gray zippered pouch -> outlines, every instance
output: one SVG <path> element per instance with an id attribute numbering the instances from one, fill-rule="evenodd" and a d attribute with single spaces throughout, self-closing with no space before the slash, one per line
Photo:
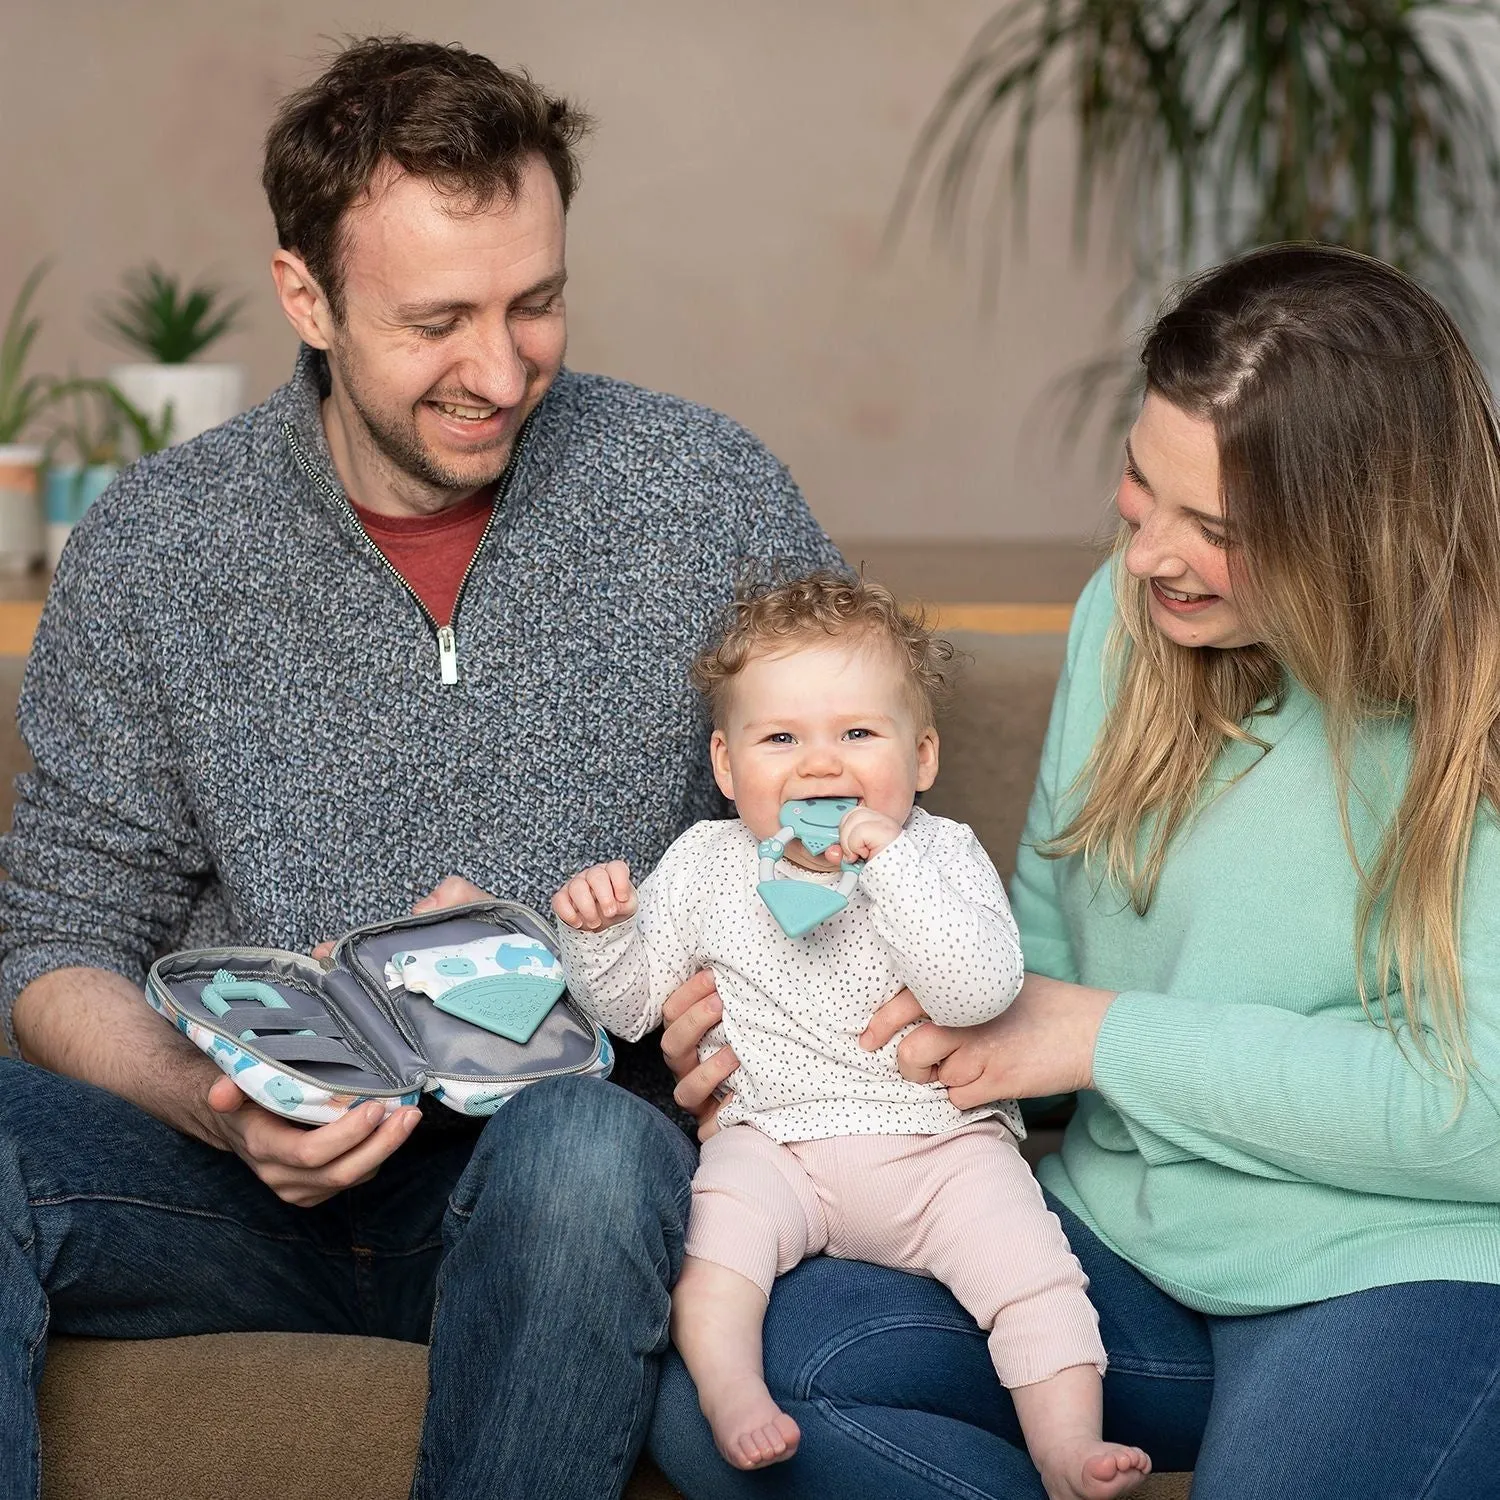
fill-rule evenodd
<path id="1" fill-rule="evenodd" d="M 247 1095 L 273 1112 L 307 1123 L 325 1123 L 370 1100 L 382 1101 L 390 1113 L 427 1093 L 462 1114 L 486 1116 L 531 1082 L 557 1075 L 607 1076 L 614 1061 L 608 1036 L 563 992 L 526 1043 L 516 1042 L 439 1009 L 429 998 L 391 985 L 387 969 L 397 955 L 416 948 L 457 946 L 508 933 L 531 939 L 557 954 L 556 938 L 545 918 L 519 903 L 496 900 L 365 926 L 340 939 L 326 964 L 287 950 L 224 947 L 167 954 L 152 965 L 146 985 L 147 1002 L 227 1072 Z M 266 997 L 252 1006 L 237 1004 L 226 1013 L 216 991 L 204 997 L 222 971 Z"/>

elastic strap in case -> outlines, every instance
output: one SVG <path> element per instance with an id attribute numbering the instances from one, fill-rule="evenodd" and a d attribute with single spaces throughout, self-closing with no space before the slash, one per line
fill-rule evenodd
<path id="1" fill-rule="evenodd" d="M 285 1063 L 314 1062 L 348 1065 L 360 1065 L 360 1059 L 346 1043 L 328 1037 L 284 1035 L 258 1036 L 256 1043 L 257 1049 L 270 1059 Z"/>

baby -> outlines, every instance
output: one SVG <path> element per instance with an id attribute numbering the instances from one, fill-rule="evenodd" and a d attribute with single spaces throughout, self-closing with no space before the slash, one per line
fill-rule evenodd
<path id="1" fill-rule="evenodd" d="M 791 1457 L 801 1434 L 762 1380 L 761 1329 L 773 1279 L 818 1252 L 877 1263 L 939 1278 L 987 1331 L 995 1369 L 1010 1391 L 1030 1451 L 1052 1500 L 1117 1496 L 1139 1484 L 1151 1467 L 1143 1451 L 1101 1440 L 1103 1349 L 1082 1273 L 1015 1144 L 1023 1129 L 1013 1101 L 960 1111 L 939 1084 L 909 1082 L 898 1073 L 895 1039 L 875 1053 L 857 1042 L 876 1008 L 907 987 L 934 1023 L 964 1027 L 992 1019 L 1013 1001 L 1023 978 L 1018 935 L 1000 879 L 970 828 L 915 808 L 939 768 L 933 710 L 946 649 L 882 587 L 828 572 L 742 596 L 727 634 L 692 667 L 712 714 L 711 768 L 739 818 L 699 823 L 679 838 L 636 892 L 624 862 L 592 866 L 554 896 L 571 994 L 609 1029 L 633 1041 L 660 1023 L 665 997 L 704 965 L 713 969 L 723 1008 L 722 1024 L 705 1038 L 704 1056 L 727 1041 L 740 1062 L 695 1176 L 685 1261 L 673 1298 L 672 1329 L 723 1457 L 745 1470 Z M 858 800 L 838 825 L 838 843 L 818 857 L 794 839 L 777 866 L 778 877 L 836 885 L 842 861 L 866 860 L 845 906 L 802 938 L 786 936 L 757 890 L 761 842 L 777 834 L 786 800 L 834 796 Z"/>

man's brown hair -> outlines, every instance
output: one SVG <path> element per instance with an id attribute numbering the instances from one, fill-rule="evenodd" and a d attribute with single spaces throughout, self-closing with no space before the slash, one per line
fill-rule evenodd
<path id="1" fill-rule="evenodd" d="M 920 729 L 930 726 L 950 687 L 945 669 L 956 653 L 949 642 L 935 637 L 919 608 L 904 607 L 886 587 L 849 573 L 826 568 L 796 579 L 772 583 L 752 582 L 738 590 L 724 630 L 717 642 L 699 654 L 690 667 L 690 679 L 705 699 L 716 728 L 723 725 L 733 680 L 754 656 L 779 655 L 799 645 L 826 643 L 830 639 L 886 648 L 902 668 L 908 698 Z"/>
<path id="2" fill-rule="evenodd" d="M 342 318 L 342 228 L 347 210 L 366 192 L 385 162 L 432 183 L 463 212 L 483 212 L 499 198 L 516 195 L 527 158 L 540 154 L 554 174 L 566 212 L 580 179 L 576 148 L 592 124 L 588 116 L 568 101 L 546 95 L 523 71 L 507 71 L 460 46 L 414 41 L 397 36 L 365 38 L 346 47 L 316 81 L 283 100 L 267 137 L 262 182 L 272 210 L 281 247 L 299 254 L 323 291 L 336 318 Z"/>

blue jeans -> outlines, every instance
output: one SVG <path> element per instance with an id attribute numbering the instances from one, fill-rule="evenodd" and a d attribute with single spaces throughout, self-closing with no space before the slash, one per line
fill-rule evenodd
<path id="1" fill-rule="evenodd" d="M 49 1332 L 109 1338 L 149 1338 L 224 1331 L 321 1331 L 431 1342 L 429 1400 L 414 1491 L 418 1498 L 520 1496 L 589 1500 L 620 1494 L 644 1440 L 668 1329 L 669 1289 L 679 1267 L 695 1152 L 680 1130 L 644 1101 L 598 1080 L 556 1080 L 532 1086 L 500 1110 L 478 1135 L 421 1127 L 370 1182 L 309 1210 L 283 1204 L 234 1157 L 189 1139 L 109 1093 L 18 1062 L 0 1058 L 0 1500 L 34 1500 L 41 1490 L 35 1397 Z"/>
<path id="2" fill-rule="evenodd" d="M 1194 1469 L 1193 1500 L 1473 1500 L 1500 1492 L 1500 1286 L 1429 1282 L 1381 1288 L 1274 1313 L 1240 1317 L 1203 1317 L 1172 1300 L 1106 1248 L 1068 1210 L 1049 1198 L 1088 1276 L 1111 1366 L 1105 1380 L 1105 1436 L 1145 1447 L 1159 1471 Z M 1043 1500 L 1043 1490 L 1023 1445 L 1010 1401 L 994 1376 L 984 1336 L 943 1287 L 906 1273 L 825 1258 L 807 1261 L 778 1282 L 767 1313 L 765 1370 L 772 1393 L 802 1428 L 801 1446 L 792 1461 L 747 1475 L 719 1459 L 685 1368 L 674 1354 L 665 1367 L 649 1446 L 662 1469 L 691 1500 L 846 1500 Z"/>

